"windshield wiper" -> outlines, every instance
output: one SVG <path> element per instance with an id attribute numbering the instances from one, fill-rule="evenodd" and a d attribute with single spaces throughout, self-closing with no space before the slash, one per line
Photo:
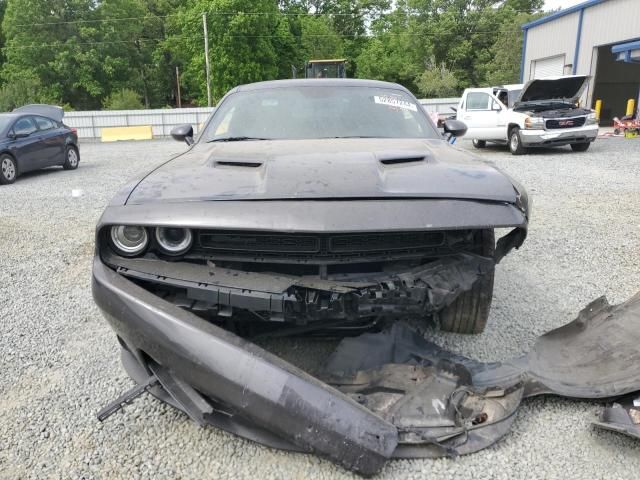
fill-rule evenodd
<path id="1" fill-rule="evenodd" d="M 271 140 L 267 138 L 263 138 L 244 136 L 231 136 L 229 137 L 223 137 L 214 139 L 207 141 L 207 143 L 218 142 L 227 142 L 248 141 L 256 141 Z"/>
<path id="2" fill-rule="evenodd" d="M 354 139 L 361 138 L 365 139 L 370 138 L 391 138 L 393 137 L 383 136 L 377 136 L 357 135 L 354 135 L 350 136 L 340 136 L 324 137 L 320 137 L 320 139 Z"/>

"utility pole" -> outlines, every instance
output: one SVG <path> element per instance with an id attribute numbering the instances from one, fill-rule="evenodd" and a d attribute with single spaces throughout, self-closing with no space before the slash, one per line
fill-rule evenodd
<path id="1" fill-rule="evenodd" d="M 176 66 L 176 71 L 177 91 L 177 107 L 181 109 L 181 96 L 180 77 L 179 68 L 180 67 Z"/>
<path id="2" fill-rule="evenodd" d="M 208 39 L 207 18 L 206 13 L 203 13 L 204 42 L 205 48 L 206 77 L 207 87 L 207 98 L 208 106 L 211 107 L 212 105 L 211 95 L 210 74 L 209 50 Z"/>

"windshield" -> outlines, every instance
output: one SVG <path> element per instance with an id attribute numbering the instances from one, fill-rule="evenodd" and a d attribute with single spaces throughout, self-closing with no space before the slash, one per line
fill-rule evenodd
<path id="1" fill-rule="evenodd" d="M 517 90 L 510 90 L 508 93 L 508 107 L 513 107 L 521 92 L 521 88 Z"/>
<path id="2" fill-rule="evenodd" d="M 201 141 L 222 141 L 226 139 L 248 140 L 253 139 L 310 139 L 333 138 L 441 138 L 415 100 L 400 90 L 368 87 L 304 86 L 254 90 L 234 93 L 225 99 L 215 112 L 211 121 L 201 136 Z"/>

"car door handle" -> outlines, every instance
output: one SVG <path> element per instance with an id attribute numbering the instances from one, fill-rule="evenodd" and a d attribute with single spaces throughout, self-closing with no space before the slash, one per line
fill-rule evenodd
<path id="1" fill-rule="evenodd" d="M 462 118 L 466 120 L 473 118 L 469 115 L 466 115 Z"/>

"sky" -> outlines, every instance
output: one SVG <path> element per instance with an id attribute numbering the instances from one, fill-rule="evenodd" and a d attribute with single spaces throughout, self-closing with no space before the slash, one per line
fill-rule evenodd
<path id="1" fill-rule="evenodd" d="M 551 10 L 561 8 L 565 8 L 573 6 L 583 2 L 585 0 L 545 0 L 545 10 Z"/>

